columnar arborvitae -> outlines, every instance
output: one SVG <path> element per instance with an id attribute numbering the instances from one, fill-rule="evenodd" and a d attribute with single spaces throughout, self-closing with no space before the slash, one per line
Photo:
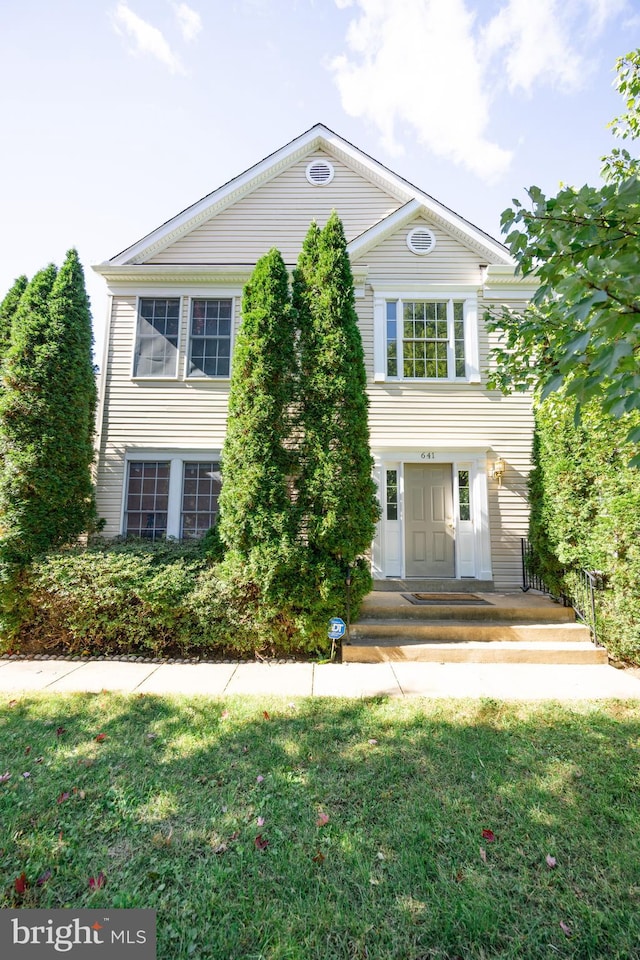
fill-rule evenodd
<path id="1" fill-rule="evenodd" d="M 324 560 L 348 566 L 370 548 L 379 511 L 372 474 L 372 460 L 369 447 L 368 404 L 363 350 L 354 303 L 353 281 L 342 223 L 334 210 L 322 232 L 312 223 L 294 278 L 294 304 L 300 315 L 300 376 L 299 399 L 302 436 L 299 494 L 300 508 L 303 513 L 309 553 L 320 565 Z"/>
<path id="2" fill-rule="evenodd" d="M 23 293 L 27 286 L 28 280 L 26 276 L 22 275 L 16 279 L 13 285 L 7 293 L 0 304 L 0 363 L 7 354 L 11 341 L 11 328 L 14 316 Z"/>
<path id="3" fill-rule="evenodd" d="M 10 570 L 22 570 L 35 557 L 51 549 L 71 542 L 96 523 L 91 474 L 96 390 L 91 355 L 91 319 L 82 269 L 75 250 L 70 250 L 59 274 L 53 264 L 36 275 L 24 291 L 12 322 L 12 340 L 4 365 L 4 387 L 0 402 L 0 451 L 4 460 L 0 482 L 0 555 L 5 581 Z"/>
<path id="4" fill-rule="evenodd" d="M 279 252 L 272 248 L 257 264 L 243 295 L 242 322 L 236 339 L 229 402 L 229 416 L 223 452 L 223 484 L 220 500 L 220 536 L 230 552 L 266 579 L 274 573 L 279 561 L 295 539 L 295 526 L 288 478 L 292 472 L 292 455 L 289 442 L 292 431 L 291 416 L 296 362 L 295 353 L 295 332 L 287 270 Z"/>

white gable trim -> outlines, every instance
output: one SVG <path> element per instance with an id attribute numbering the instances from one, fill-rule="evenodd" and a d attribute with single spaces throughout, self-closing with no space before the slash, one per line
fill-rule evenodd
<path id="1" fill-rule="evenodd" d="M 321 149 L 343 162 L 404 204 L 403 210 L 410 206 L 414 208 L 414 216 L 421 206 L 434 221 L 458 238 L 501 263 L 510 266 L 514 263 L 505 248 L 491 237 L 354 146 L 323 125 L 317 124 L 303 134 L 183 211 L 102 265 L 140 264 L 150 259 L 207 220 L 215 216 L 279 174 L 284 170 L 315 150 Z"/>

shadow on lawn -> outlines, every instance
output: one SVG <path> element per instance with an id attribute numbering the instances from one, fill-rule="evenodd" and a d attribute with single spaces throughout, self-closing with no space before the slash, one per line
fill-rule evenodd
<path id="1" fill-rule="evenodd" d="M 146 907 L 158 909 L 158 957 L 272 960 L 428 960 L 434 958 L 632 957 L 640 954 L 637 865 L 640 848 L 640 803 L 637 786 L 640 722 L 637 708 L 618 705 L 578 709 L 500 704 L 492 701 L 453 703 L 358 701 L 191 700 L 83 695 L 52 700 L 25 699 L 0 716 L 4 766 L 17 772 L 0 796 L 14 835 L 1 840 L 4 905 Z M 49 867 L 53 878 L 18 899 L 9 882 L 25 868 L 32 879 Z M 24 760 L 25 735 L 44 761 L 20 784 L 18 767 Z M 86 879 L 102 870 L 108 880 L 105 888 L 91 894 Z M 68 801 L 55 799 L 71 789 Z"/>

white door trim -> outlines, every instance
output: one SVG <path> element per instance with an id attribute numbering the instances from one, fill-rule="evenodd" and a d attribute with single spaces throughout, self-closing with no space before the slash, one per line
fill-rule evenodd
<path id="1" fill-rule="evenodd" d="M 428 449 L 403 448 L 374 450 L 374 477 L 377 482 L 382 512 L 372 550 L 372 573 L 375 580 L 390 577 L 405 578 L 405 550 L 404 465 L 414 463 L 451 464 L 453 474 L 455 533 L 455 578 L 467 577 L 482 580 L 492 580 L 487 478 L 487 448 L 483 447 L 481 451 L 476 448 Z M 469 521 L 460 520 L 459 482 L 459 470 L 469 471 L 471 515 Z M 396 470 L 398 489 L 397 520 L 387 519 L 387 473 Z"/>

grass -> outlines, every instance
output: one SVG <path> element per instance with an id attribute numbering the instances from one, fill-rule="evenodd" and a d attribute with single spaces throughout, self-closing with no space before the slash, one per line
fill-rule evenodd
<path id="1" fill-rule="evenodd" d="M 278 700 L 127 697 L 104 695 L 30 696 L 0 704 L 0 773 L 12 773 L 0 789 L 0 907 L 147 907 L 157 909 L 158 960 L 493 960 L 497 958 L 640 958 L 640 705 L 620 703 L 571 707 L 478 702 Z M 27 888 L 19 895 L 13 882 L 25 871 Z M 106 885 L 93 891 L 88 882 L 102 872 Z"/>

